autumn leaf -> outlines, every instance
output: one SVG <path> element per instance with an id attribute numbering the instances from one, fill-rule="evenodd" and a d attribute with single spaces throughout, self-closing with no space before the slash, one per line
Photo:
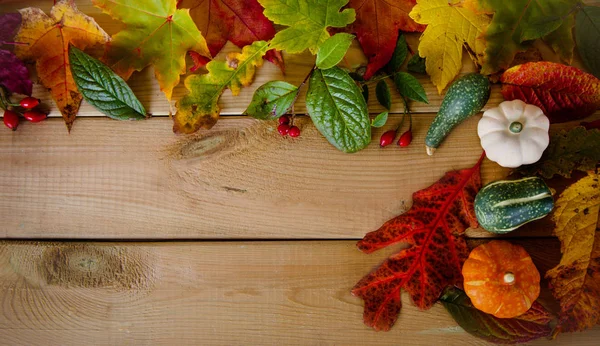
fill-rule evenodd
<path id="1" fill-rule="evenodd" d="M 221 94 L 226 88 L 230 88 L 233 95 L 238 95 L 242 86 L 248 86 L 253 80 L 257 66 L 262 66 L 262 58 L 268 49 L 268 43 L 264 41 L 256 41 L 252 45 L 244 47 L 241 53 L 229 53 L 224 61 L 213 60 L 206 65 L 208 73 L 201 75 L 191 75 L 186 78 L 185 85 L 190 92 L 177 102 L 176 106 L 178 110 L 173 118 L 174 122 L 173 131 L 177 133 L 194 133 L 202 127 L 209 129 L 217 122 L 220 111 L 218 100 Z"/>
<path id="2" fill-rule="evenodd" d="M 555 30 L 542 38 L 562 60 L 569 64 L 572 62 L 574 53 L 575 43 L 573 35 L 573 29 L 575 25 L 575 12 L 565 18 L 561 25 Z"/>
<path id="3" fill-rule="evenodd" d="M 15 54 L 20 58 L 26 61 L 36 61 L 36 68 L 39 79 L 44 86 L 49 89 L 53 98 L 62 114 L 69 131 L 79 109 L 82 98 L 73 79 L 68 58 L 68 48 L 70 44 L 82 50 L 97 44 L 103 44 L 109 40 L 109 36 L 96 23 L 93 19 L 80 12 L 72 1 L 63 0 L 56 3 L 52 8 L 49 16 L 37 8 L 27 8 L 20 10 L 22 17 L 22 26 L 14 40 L 25 44 L 15 46 Z"/>
<path id="4" fill-rule="evenodd" d="M 271 48 L 283 50 L 290 54 L 299 53 L 307 49 L 316 54 L 320 45 L 331 36 L 327 28 L 342 28 L 351 23 L 355 20 L 355 11 L 349 8 L 341 10 L 343 6 L 347 4 L 349 0 L 329 0 L 325 2 L 320 0 L 257 0 L 265 8 L 264 12 L 265 16 L 276 24 L 289 26 L 277 33 L 270 43 Z"/>
<path id="5" fill-rule="evenodd" d="M 556 63 L 543 62 L 533 62 L 515 66 L 505 71 L 501 78 L 503 96 L 507 100 L 519 99 L 527 103 L 537 105 L 549 118 L 551 123 L 559 123 L 583 118 L 595 112 L 600 106 L 600 80 L 595 77 L 576 68 Z"/>
<path id="6" fill-rule="evenodd" d="M 276 34 L 272 23 L 263 15 L 263 7 L 255 0 L 179 0 L 177 7 L 190 9 L 190 15 L 205 38 L 211 55 L 215 56 L 223 47 L 228 40 L 240 47 L 252 44 L 254 41 L 263 40 L 268 41 Z M 271 49 L 264 57 L 268 60 L 284 70 L 284 62 L 280 52 Z"/>
<path id="7" fill-rule="evenodd" d="M 490 21 L 489 17 L 484 14 L 477 14 L 467 8 L 462 7 L 458 1 L 448 2 L 448 0 L 417 0 L 417 4 L 409 15 L 418 23 L 428 25 L 420 39 L 418 50 L 421 57 L 426 58 L 426 71 L 431 77 L 432 83 L 436 85 L 439 93 L 457 76 L 463 66 L 462 61 L 463 47 L 467 47 L 468 51 L 472 52 L 471 57 L 477 65 L 481 65 L 485 47 L 485 43 L 480 37 Z"/>
<path id="8" fill-rule="evenodd" d="M 465 292 L 455 287 L 448 287 L 440 299 L 445 308 L 462 328 L 469 333 L 492 343 L 509 344 L 522 343 L 551 335 L 552 330 L 549 325 L 552 318 L 549 312 L 539 303 L 535 301 L 527 312 L 522 315 L 512 318 L 499 318 L 476 309 Z"/>
<path id="9" fill-rule="evenodd" d="M 413 194 L 413 205 L 409 211 L 387 222 L 378 230 L 367 234 L 358 244 L 360 250 L 369 253 L 395 243 L 406 242 L 412 246 L 388 258 L 381 266 L 358 282 L 351 292 L 365 301 L 364 322 L 376 330 L 389 330 L 395 322 L 401 309 L 400 293 L 402 288 L 408 292 L 416 306 L 421 309 L 428 309 L 437 301 L 445 287 L 462 282 L 462 265 L 470 252 L 462 233 L 469 227 L 478 227 L 473 205 L 474 198 L 481 186 L 480 177 L 480 166 L 484 155 L 472 168 L 448 172 L 437 182 L 431 186 Z"/>
<path id="10" fill-rule="evenodd" d="M 556 225 L 554 232 L 561 242 L 561 251 L 563 255 L 559 264 L 546 273 L 546 278 L 550 280 L 551 289 L 554 296 L 560 303 L 561 309 L 558 323 L 553 335 L 563 332 L 581 331 L 600 323 L 600 264 L 600 229 L 598 225 L 600 209 L 600 177 L 598 173 L 590 172 L 587 176 L 567 188 L 557 199 L 552 217 Z"/>
<path id="11" fill-rule="evenodd" d="M 381 68 L 386 65 L 392 56 L 395 48 L 399 30 L 407 32 L 422 32 L 426 26 L 418 24 L 408 15 L 416 3 L 416 0 L 401 0 L 397 1 L 377 0 L 350 0 L 349 6 L 355 9 L 356 13 L 356 20 L 351 26 L 349 30 L 355 32 L 363 50 L 369 61 L 363 78 L 368 79 Z"/>
<path id="12" fill-rule="evenodd" d="M 528 46 L 528 41 L 545 37 L 545 39 L 555 50 L 568 59 L 572 54 L 572 34 L 566 39 L 568 26 L 573 27 L 568 21 L 558 34 L 551 36 L 546 36 L 559 29 L 579 1 L 575 0 L 547 0 L 542 2 L 527 0 L 480 0 L 468 2 L 481 13 L 493 14 L 493 18 L 485 33 L 485 39 L 487 43 L 485 54 L 485 60 L 481 73 L 486 74 L 492 74 L 508 67 L 517 52 L 526 50 Z"/>
<path id="13" fill-rule="evenodd" d="M 156 77 L 162 90 L 170 101 L 173 89 L 180 81 L 180 75 L 186 73 L 186 65 L 185 58 L 187 51 L 194 51 L 204 56 L 210 57 L 206 42 L 190 16 L 188 9 L 176 9 L 176 0 L 93 0 L 94 5 L 115 19 L 123 22 L 127 26 L 112 37 L 111 43 L 107 46 L 106 61 L 111 68 L 125 79 L 129 78 L 134 71 L 140 71 L 151 64 L 154 68 Z"/>
<path id="14" fill-rule="evenodd" d="M 31 96 L 32 91 L 32 83 L 29 77 L 29 73 L 24 63 L 10 51 L 6 49 L 0 49 L 0 84 L 9 90 L 10 92 L 23 94 Z M 0 16 L 0 48 L 5 44 L 7 49 L 16 43 L 13 40 L 21 25 L 21 17 L 20 13 L 7 13 Z"/>

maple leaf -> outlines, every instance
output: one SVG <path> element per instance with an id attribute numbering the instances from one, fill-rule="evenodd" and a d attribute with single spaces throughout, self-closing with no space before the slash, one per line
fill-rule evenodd
<path id="1" fill-rule="evenodd" d="M 328 31 L 328 27 L 342 28 L 351 23 L 355 20 L 355 10 L 349 8 L 339 11 L 343 6 L 347 4 L 349 0 L 329 0 L 325 2 L 320 0 L 257 0 L 265 8 L 264 12 L 265 16 L 276 24 L 284 25 L 289 27 L 277 33 L 271 42 L 270 47 L 286 51 L 292 54 L 301 52 L 308 48 L 315 55 L 320 45 L 331 36 Z"/>
<path id="2" fill-rule="evenodd" d="M 508 67 L 518 51 L 524 51 L 528 46 L 528 41 L 540 38 L 550 34 L 561 27 L 565 19 L 580 0 L 547 0 L 542 2 L 529 0 L 480 0 L 476 1 L 470 1 L 470 5 L 481 13 L 493 14 L 493 18 L 485 33 L 485 39 L 487 43 L 484 62 L 481 73 L 486 74 L 491 74 Z M 547 36 L 546 40 L 550 43 L 554 50 L 559 52 L 570 49 L 567 47 L 572 44 L 572 33 L 570 40 L 565 40 L 564 36 L 568 30 L 563 26 L 560 33 L 554 36 Z M 569 52 L 560 54 L 569 56 Z M 570 52 L 572 57 L 572 46 Z"/>
<path id="3" fill-rule="evenodd" d="M 210 57 L 206 42 L 190 16 L 188 9 L 176 9 L 176 0 L 93 0 L 94 5 L 113 18 L 122 21 L 127 27 L 113 36 L 111 43 L 107 45 L 106 60 L 110 67 L 125 79 L 129 78 L 134 71 L 140 71 L 149 65 L 153 65 L 160 88 L 170 101 L 173 89 L 180 81 L 180 75 L 186 73 L 186 67 L 185 56 L 188 51 L 194 51 L 204 56 Z"/>
<path id="4" fill-rule="evenodd" d="M 600 323 L 600 264 L 600 229 L 598 225 L 600 209 L 600 175 L 595 172 L 590 172 L 587 176 L 567 188 L 557 199 L 552 217 L 556 225 L 554 232 L 561 242 L 561 251 L 563 255 L 559 264 L 547 272 L 546 276 L 550 281 L 552 293 L 560 303 L 561 309 L 558 324 L 554 331 L 554 335 L 563 332 L 580 331 Z"/>
<path id="5" fill-rule="evenodd" d="M 218 100 L 225 88 L 230 88 L 233 95 L 238 95 L 242 86 L 248 86 L 253 80 L 257 66 L 262 66 L 262 59 L 268 48 L 268 43 L 264 41 L 256 41 L 252 45 L 244 47 L 241 53 L 234 52 L 228 54 L 225 61 L 214 60 L 205 65 L 209 73 L 201 75 L 192 75 L 186 78 L 185 85 L 190 92 L 177 102 L 176 106 L 178 110 L 173 118 L 174 122 L 173 131 L 177 133 L 193 133 L 202 127 L 209 129 L 217 122 L 220 110 Z"/>
<path id="6" fill-rule="evenodd" d="M 81 49 L 98 44 L 103 44 L 109 40 L 109 36 L 96 23 L 94 19 L 80 12 L 71 0 L 63 0 L 56 3 L 52 8 L 49 16 L 37 8 L 27 8 L 20 10 L 22 17 L 22 25 L 14 40 L 25 44 L 15 46 L 15 55 L 24 60 L 36 61 L 36 68 L 39 80 L 45 87 L 50 89 L 51 94 L 59 109 L 69 130 L 78 112 L 82 97 L 78 90 L 71 73 L 68 52 L 69 44 Z"/>
<path id="7" fill-rule="evenodd" d="M 463 234 L 467 227 L 478 227 L 473 205 L 474 198 L 481 186 L 480 177 L 480 167 L 483 155 L 472 168 L 448 172 L 437 182 L 431 186 L 413 194 L 413 205 L 409 211 L 387 222 L 378 230 L 367 234 L 358 244 L 360 250 L 369 253 L 397 242 L 405 242 L 413 245 L 390 257 L 374 271 L 359 281 L 351 292 L 365 301 L 364 318 L 365 323 L 377 330 L 389 330 L 396 320 L 401 308 L 400 292 L 402 288 L 408 292 L 416 306 L 422 309 L 428 309 L 435 303 L 446 286 L 462 283 L 462 265 L 468 256 L 469 250 Z"/>
<path id="8" fill-rule="evenodd" d="M 417 0 L 417 4 L 409 15 L 418 23 L 428 25 L 420 39 L 418 50 L 421 57 L 426 58 L 426 71 L 431 77 L 432 82 L 436 85 L 439 93 L 457 76 L 463 66 L 462 61 L 463 47 L 466 47 L 475 63 L 481 66 L 485 46 L 485 42 L 479 38 L 490 21 L 489 17 L 484 14 L 477 14 L 467 8 L 463 7 L 456 1 L 450 2 L 446 0 Z"/>
<path id="9" fill-rule="evenodd" d="M 559 28 L 543 37 L 543 41 L 547 43 L 552 49 L 561 59 L 569 64 L 572 62 L 574 53 L 575 42 L 572 31 L 575 25 L 575 13 L 570 14 L 572 15 L 567 16 L 559 27 Z"/>
<path id="10" fill-rule="evenodd" d="M 404 0 L 391 2 L 386 0 L 350 0 L 349 6 L 355 9 L 356 13 L 356 21 L 350 26 L 350 31 L 355 32 L 363 50 L 369 61 L 364 75 L 364 79 L 368 79 L 381 68 L 386 65 L 392 56 L 395 48 L 399 30 L 410 32 L 422 32 L 426 26 L 418 24 L 412 19 L 408 15 L 416 3 L 416 0 Z"/>
<path id="11" fill-rule="evenodd" d="M 257 0 L 180 0 L 177 8 L 189 8 L 191 17 L 205 37 L 211 55 L 215 56 L 223 47 L 228 40 L 240 47 L 252 44 L 255 41 L 262 40 L 269 41 L 275 34 L 275 29 L 270 21 L 264 16 L 262 7 Z M 284 68 L 282 54 L 275 50 L 269 50 L 264 58 L 278 66 L 282 71 Z M 208 63 L 197 58 L 197 54 L 192 55 L 198 61 L 192 69 L 196 70 L 201 65 Z"/>
<path id="12" fill-rule="evenodd" d="M 0 49 L 0 83 L 11 92 L 23 94 L 31 96 L 32 90 L 32 83 L 29 77 L 29 73 L 24 63 L 10 51 L 5 49 Z M 18 13 L 7 13 L 0 16 L 0 46 L 7 44 L 9 47 L 14 44 L 13 39 L 21 25 L 21 15 Z"/>
<path id="13" fill-rule="evenodd" d="M 600 80 L 595 77 L 576 68 L 556 63 L 542 61 L 540 62 L 533 62 L 515 66 L 505 71 L 501 78 L 502 88 L 501 92 L 506 100 L 519 99 L 527 103 L 536 105 L 547 115 L 551 123 L 558 123 L 583 118 L 591 114 L 600 107 Z"/>

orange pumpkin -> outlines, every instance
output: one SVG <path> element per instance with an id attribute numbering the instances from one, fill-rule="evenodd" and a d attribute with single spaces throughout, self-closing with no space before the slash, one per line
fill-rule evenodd
<path id="1" fill-rule="evenodd" d="M 539 295 L 540 289 L 540 275 L 531 258 L 523 247 L 499 240 L 495 240 L 479 246 L 472 251 L 463 266 L 462 271 L 465 291 L 476 308 L 499 318 L 510 318 L 518 316 L 526 312 Z"/>

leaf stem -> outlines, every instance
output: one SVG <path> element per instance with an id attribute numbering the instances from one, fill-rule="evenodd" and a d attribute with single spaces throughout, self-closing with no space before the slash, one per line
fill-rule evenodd
<path id="1" fill-rule="evenodd" d="M 291 115 L 290 126 L 293 126 L 295 117 L 295 104 L 300 94 L 300 92 L 302 88 L 306 83 L 316 68 L 316 64 L 313 65 L 313 66 L 300 84 L 297 89 L 297 92 L 292 102 L 291 111 Z"/>

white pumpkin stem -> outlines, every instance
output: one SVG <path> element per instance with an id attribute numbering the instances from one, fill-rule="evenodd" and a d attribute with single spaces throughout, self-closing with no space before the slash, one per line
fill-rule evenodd
<path id="1" fill-rule="evenodd" d="M 515 121 L 516 122 L 512 122 L 509 126 L 509 130 L 513 133 L 520 133 L 523 129 L 523 125 L 521 122 Z"/>

